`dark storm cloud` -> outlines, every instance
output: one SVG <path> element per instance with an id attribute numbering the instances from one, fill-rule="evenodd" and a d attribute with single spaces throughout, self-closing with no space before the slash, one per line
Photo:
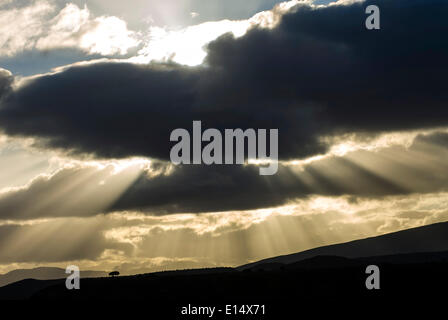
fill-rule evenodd
<path id="1" fill-rule="evenodd" d="M 202 120 L 205 127 L 226 128 L 279 128 L 279 150 L 281 158 L 299 158 L 325 152 L 327 147 L 319 141 L 322 136 L 348 132 L 378 133 L 391 130 L 428 127 L 448 124 L 446 78 L 448 49 L 447 26 L 448 6 L 444 1 L 380 1 L 373 2 L 381 8 L 381 30 L 370 31 L 365 28 L 365 7 L 372 2 L 315 9 L 302 4 L 293 12 L 285 16 L 280 24 L 272 30 L 253 29 L 246 36 L 236 39 L 227 35 L 210 44 L 206 67 L 190 68 L 174 65 L 155 65 L 143 66 L 109 63 L 70 68 L 62 73 L 41 77 L 20 88 L 7 97 L 0 110 L 0 125 L 7 134 L 33 136 L 45 138 L 44 146 L 68 149 L 74 152 L 95 154 L 100 157 L 120 157 L 140 155 L 167 160 L 169 153 L 169 133 L 177 127 L 190 128 L 192 120 Z"/>
<path id="2" fill-rule="evenodd" d="M 166 158 L 169 154 L 169 133 L 178 125 L 188 125 L 186 118 L 191 118 L 192 109 L 191 104 L 195 94 L 195 84 L 198 80 L 197 72 L 186 68 L 157 66 L 151 67 L 144 67 L 128 64 L 97 64 L 92 66 L 73 68 L 65 72 L 50 76 L 45 76 L 10 95 L 0 112 L 1 124 L 7 133 L 33 136 L 37 135 L 49 139 L 45 145 L 58 148 L 69 148 L 81 152 L 94 153 L 102 157 L 123 157 L 135 155 L 145 155 L 157 158 Z M 36 105 L 32 101 L 36 96 L 40 97 Z"/>
<path id="3" fill-rule="evenodd" d="M 68 217 L 88 217 L 103 213 L 122 211 L 139 211 L 152 215 L 159 215 L 175 213 L 193 213 L 256 209 L 283 205 L 290 201 L 315 195 L 322 196 L 352 196 L 351 201 L 356 202 L 358 198 L 368 198 L 375 199 L 387 196 L 444 192 L 448 192 L 448 146 L 435 143 L 443 133 L 436 133 L 424 136 L 425 142 L 421 142 L 422 136 L 418 136 L 410 147 L 394 146 L 372 151 L 360 150 L 349 153 L 344 156 L 330 156 L 303 166 L 280 165 L 278 173 L 273 176 L 259 176 L 259 167 L 238 165 L 230 166 L 177 166 L 171 169 L 167 163 L 153 164 L 150 171 L 133 168 L 125 169 L 118 173 L 110 166 L 104 168 L 88 167 L 76 167 L 63 169 L 51 176 L 43 176 L 32 181 L 28 186 L 0 193 L 0 220 L 25 220 L 41 218 Z"/>
<path id="4" fill-rule="evenodd" d="M 179 166 L 170 174 L 149 178 L 143 173 L 109 209 L 113 211 L 128 210 L 139 210 L 156 213 L 203 212 L 254 209 L 278 206 L 298 198 L 304 198 L 312 195 L 333 196 L 352 195 L 355 202 L 357 197 L 382 198 L 386 196 L 441 192 L 448 192 L 448 154 L 447 133 L 437 132 L 430 134 L 417 136 L 410 147 L 394 146 L 372 151 L 362 150 L 351 152 L 343 156 L 332 156 L 313 162 L 302 167 L 281 165 L 277 174 L 269 177 L 259 175 L 257 166 Z"/>
<path id="5" fill-rule="evenodd" d="M 348 194 L 363 196 L 379 196 L 408 193 L 407 189 L 399 186 L 388 180 L 375 175 L 347 160 L 340 158 L 332 158 L 318 164 L 306 166 L 304 172 L 296 172 L 289 167 L 280 166 L 278 174 L 268 177 L 259 176 L 258 167 L 250 166 L 217 166 L 213 167 L 197 166 L 181 166 L 170 175 L 161 175 L 154 178 L 149 178 L 144 174 L 108 209 L 113 211 L 130 210 L 139 210 L 159 214 L 172 213 L 207 212 L 256 209 L 283 205 L 289 200 L 306 197 L 313 194 L 334 196 Z M 337 170 L 343 170 L 344 177 L 338 173 L 322 171 L 329 166 L 333 166 Z"/>
<path id="6" fill-rule="evenodd" d="M 369 1 L 348 6 L 334 6 L 319 10 L 313 10 L 304 5 L 295 13 L 286 15 L 280 25 L 272 31 L 255 30 L 244 37 L 236 40 L 227 35 L 210 45 L 208 59 L 210 64 L 225 71 L 219 82 L 211 82 L 215 93 L 221 83 L 231 83 L 228 92 L 233 92 L 220 106 L 230 103 L 257 101 L 262 106 L 283 110 L 288 108 L 299 126 L 306 126 L 308 120 L 314 120 L 316 133 L 322 134 L 348 130 L 379 131 L 447 124 L 448 112 L 445 107 L 448 96 L 444 75 L 448 69 L 448 64 L 445 58 L 448 52 L 448 41 L 445 36 L 448 26 L 444 21 L 448 11 L 448 3 L 441 1 Z M 364 11 L 369 4 L 378 5 L 381 11 L 381 30 L 369 31 L 364 27 L 365 16 Z M 313 117 L 306 113 L 308 105 Z"/>

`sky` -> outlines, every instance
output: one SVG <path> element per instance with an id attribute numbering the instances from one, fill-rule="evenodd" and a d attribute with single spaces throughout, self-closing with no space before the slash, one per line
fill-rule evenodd
<path id="1" fill-rule="evenodd" d="M 448 93 L 446 86 L 448 46 L 448 4 L 440 0 L 315 1 L 229 0 L 156 0 L 150 1 L 82 0 L 0 0 L 0 274 L 19 268 L 78 265 L 82 269 L 112 271 L 128 274 L 174 269 L 240 265 L 261 259 L 448 220 Z M 191 128 L 193 120 L 201 120 L 206 128 L 279 128 L 279 171 L 273 176 L 259 176 L 259 162 L 240 165 L 175 165 L 170 162 L 170 132 L 177 128 Z M 381 12 L 381 30 L 369 30 L 365 28 L 366 6 L 376 4 Z"/>

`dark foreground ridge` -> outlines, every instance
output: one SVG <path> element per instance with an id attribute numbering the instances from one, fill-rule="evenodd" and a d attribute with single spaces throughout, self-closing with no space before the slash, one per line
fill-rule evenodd
<path id="1" fill-rule="evenodd" d="M 52 267 L 38 267 L 40 268 L 26 269 L 17 269 L 2 275 L 0 275 L 0 287 L 2 287 L 12 283 L 27 279 L 44 280 L 48 280 L 65 278 L 67 275 L 64 269 Z M 97 271 L 81 270 L 81 278 L 95 278 L 107 276 L 107 273 L 103 271 Z"/>
<path id="2" fill-rule="evenodd" d="M 142 300 L 154 307 L 168 306 L 166 310 L 172 314 L 167 319 L 179 316 L 180 308 L 187 305 L 212 305 L 223 308 L 228 304 L 266 304 L 272 312 L 282 312 L 297 305 L 325 301 L 393 301 L 419 298 L 424 299 L 441 298 L 440 294 L 448 285 L 448 223 L 443 223 L 348 243 L 315 249 L 316 255 L 309 257 L 309 252 L 296 254 L 295 257 L 308 256 L 304 259 L 293 259 L 289 256 L 290 263 L 282 263 L 284 257 L 270 259 L 236 269 L 230 268 L 205 269 L 163 272 L 111 278 L 81 278 L 81 290 L 66 290 L 65 279 L 55 280 L 23 280 L 0 288 L 0 300 L 28 299 L 33 301 L 114 300 Z M 395 254 L 351 258 L 334 255 L 319 255 L 322 251 L 331 253 L 331 248 L 336 248 L 336 252 L 349 252 L 349 248 L 355 248 L 352 254 L 363 254 L 358 249 L 363 247 L 365 242 L 376 252 L 389 252 L 393 246 Z M 380 290 L 368 290 L 365 284 L 367 276 L 366 267 L 373 264 L 380 268 Z M 410 246 L 409 241 L 414 242 L 416 236 L 419 240 L 416 249 L 425 252 L 409 252 Z M 432 251 L 442 248 L 447 250 Z"/>

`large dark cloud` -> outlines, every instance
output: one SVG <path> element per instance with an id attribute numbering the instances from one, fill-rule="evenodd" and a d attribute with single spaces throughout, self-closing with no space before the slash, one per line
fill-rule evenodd
<path id="1" fill-rule="evenodd" d="M 358 198 L 378 199 L 387 196 L 448 192 L 448 154 L 447 133 L 437 132 L 432 134 L 418 136 L 408 148 L 404 146 L 392 146 L 374 151 L 360 150 L 351 152 L 343 156 L 330 156 L 303 166 L 280 165 L 278 173 L 272 176 L 260 176 L 258 167 L 249 165 L 219 166 L 183 165 L 172 168 L 165 163 L 153 164 L 150 171 L 133 167 L 115 173 L 112 165 L 102 168 L 81 166 L 65 168 L 50 176 L 43 176 L 33 180 L 28 186 L 0 193 L 0 220 L 22 220 L 61 217 L 87 217 L 105 213 L 124 211 L 140 211 L 150 215 L 160 215 L 174 213 L 193 213 L 256 209 L 279 206 L 295 200 L 315 195 L 326 196 L 336 196 L 349 195 L 354 202 Z"/>
<path id="2" fill-rule="evenodd" d="M 381 0 L 342 6 L 332 6 L 315 10 L 303 4 L 285 16 L 280 24 L 272 30 L 255 29 L 239 39 L 226 35 L 209 45 L 207 67 L 189 68 L 176 65 L 140 65 L 107 63 L 71 68 L 61 73 L 40 77 L 10 94 L 2 104 L 0 111 L 0 126 L 9 135 L 37 136 L 45 139 L 45 146 L 67 149 L 75 152 L 92 153 L 100 157 L 122 157 L 138 155 L 167 159 L 169 155 L 169 133 L 177 127 L 190 128 L 192 120 L 202 120 L 205 127 L 228 128 L 280 128 L 280 157 L 285 158 L 298 158 L 325 152 L 327 147 L 319 141 L 322 136 L 348 132 L 359 132 L 374 134 L 385 131 L 446 125 L 448 120 L 446 80 L 448 48 L 447 29 L 448 5 L 443 1 L 394 1 Z M 365 7 L 373 2 L 381 8 L 381 30 L 368 31 L 365 27 Z"/>
<path id="3" fill-rule="evenodd" d="M 192 166 L 181 166 L 170 175 L 161 175 L 150 179 L 143 173 L 109 209 L 113 211 L 130 210 L 139 210 L 157 214 L 193 212 L 207 212 L 256 209 L 283 205 L 289 200 L 315 195 L 337 196 L 346 194 L 375 197 L 396 194 L 407 194 L 409 190 L 375 174 L 346 159 L 340 158 L 332 158 L 314 165 L 307 166 L 304 171 L 298 172 L 289 167 L 280 166 L 278 174 L 266 178 L 259 175 L 257 166 L 222 166 L 218 167 Z M 328 172 L 329 165 L 335 168 Z"/>
<path id="4" fill-rule="evenodd" d="M 204 212 L 253 209 L 283 205 L 289 201 L 314 195 L 329 196 L 349 195 L 354 197 L 381 198 L 388 196 L 440 192 L 448 192 L 448 133 L 436 132 L 432 134 L 417 136 L 409 148 L 397 145 L 373 151 L 359 150 L 340 156 L 330 156 L 303 166 L 280 165 L 278 173 L 273 176 L 260 176 L 256 166 L 181 166 L 168 175 L 164 174 L 149 178 L 143 173 L 109 209 L 113 211 L 128 210 L 138 210 L 155 213 Z"/>

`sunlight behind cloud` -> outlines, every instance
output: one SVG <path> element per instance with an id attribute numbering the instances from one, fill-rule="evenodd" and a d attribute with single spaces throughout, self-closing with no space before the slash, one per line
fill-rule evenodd
<path id="1" fill-rule="evenodd" d="M 139 52 L 139 56 L 132 60 L 136 62 L 163 61 L 173 61 L 182 64 L 192 66 L 201 64 L 207 54 L 204 50 L 204 46 L 211 41 L 223 34 L 230 32 L 236 37 L 243 36 L 250 25 L 248 21 L 233 21 L 225 20 L 217 22 L 208 22 L 176 31 L 170 31 L 164 28 L 158 27 L 150 27 L 150 39 L 147 46 Z"/>
<path id="2" fill-rule="evenodd" d="M 206 44 L 216 39 L 223 34 L 230 33 L 237 38 L 243 36 L 251 27 L 256 26 L 263 28 L 272 28 L 279 22 L 281 15 L 289 10 L 301 1 L 295 0 L 278 4 L 271 10 L 261 12 L 246 20 L 224 20 L 207 22 L 178 30 L 171 30 L 167 28 L 157 27 L 151 27 L 149 31 L 149 39 L 144 48 L 140 50 L 137 57 L 130 59 L 134 63 L 147 63 L 151 61 L 167 62 L 172 61 L 184 65 L 193 66 L 201 64 L 207 55 L 205 48 Z"/>

